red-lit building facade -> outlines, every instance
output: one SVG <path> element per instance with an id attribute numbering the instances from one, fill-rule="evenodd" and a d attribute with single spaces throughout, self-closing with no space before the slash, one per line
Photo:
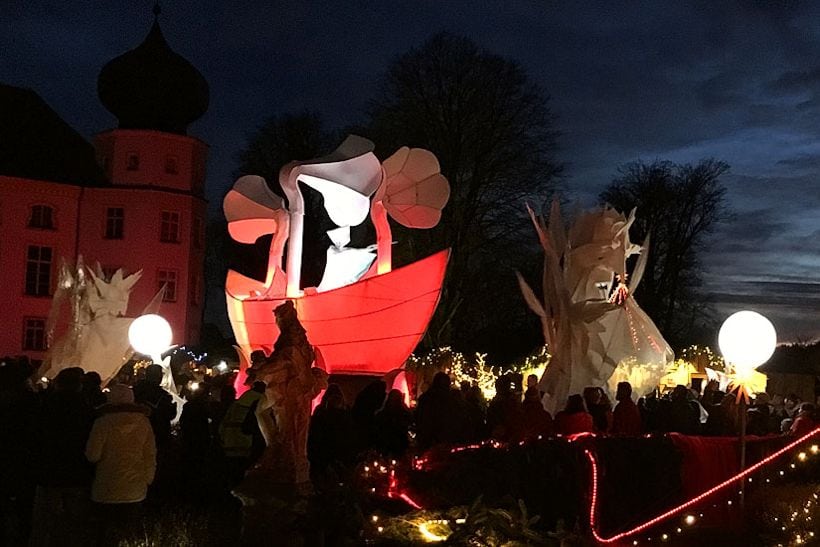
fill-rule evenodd
<path id="1" fill-rule="evenodd" d="M 188 125 L 208 110 L 208 85 L 193 66 L 169 48 L 156 21 L 143 43 L 108 63 L 99 74 L 98 89 L 102 104 L 118 118 L 118 127 L 98 134 L 91 145 L 67 125 L 34 91 L 0 84 L 0 203 L 0 300 L 1 304 L 0 355 L 26 355 L 39 361 L 46 351 L 45 328 L 61 260 L 72 262 L 81 254 L 87 266 L 99 262 L 106 274 L 122 267 L 128 274 L 142 269 L 142 277 L 131 293 L 128 315 L 138 315 L 163 284 L 167 288 L 160 313 L 170 321 L 176 342 L 197 343 L 203 312 L 206 202 L 203 197 L 207 144 L 186 134 Z"/>

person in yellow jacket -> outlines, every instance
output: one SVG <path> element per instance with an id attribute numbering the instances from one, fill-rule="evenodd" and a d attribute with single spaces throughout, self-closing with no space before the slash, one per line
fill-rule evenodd
<path id="1" fill-rule="evenodd" d="M 149 485 L 153 482 L 156 468 L 156 448 L 154 435 L 148 416 L 150 409 L 134 403 L 134 396 L 130 387 L 123 385 L 113 385 L 107 396 L 108 403 L 100 409 L 100 415 L 94 422 L 85 449 L 86 458 L 96 466 L 91 491 L 91 500 L 95 503 L 99 520 L 100 544 L 114 544 L 131 533 L 139 516 L 140 503 L 145 499 Z"/>

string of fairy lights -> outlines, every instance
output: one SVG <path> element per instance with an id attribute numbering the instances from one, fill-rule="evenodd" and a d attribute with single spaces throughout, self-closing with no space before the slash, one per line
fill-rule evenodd
<path id="1" fill-rule="evenodd" d="M 531 374 L 540 377 L 548 364 L 551 357 L 545 345 L 534 353 L 525 357 L 521 362 L 502 365 L 489 365 L 486 360 L 486 354 L 476 353 L 473 357 L 469 357 L 448 347 L 436 348 L 424 354 L 418 355 L 414 354 L 408 359 L 406 368 L 410 370 L 443 370 L 449 373 L 457 384 L 465 382 L 477 385 L 487 399 L 494 397 L 496 392 L 495 384 L 498 378 L 506 374 L 513 373 L 521 374 L 524 379 Z"/>
<path id="2" fill-rule="evenodd" d="M 487 399 L 494 397 L 496 380 L 505 374 L 514 373 L 520 374 L 525 378 L 531 374 L 540 377 L 548 365 L 551 357 L 546 345 L 518 362 L 494 365 L 487 362 L 486 354 L 477 353 L 471 357 L 446 346 L 434 349 L 426 353 L 411 355 L 406 364 L 407 370 L 442 370 L 448 372 L 457 384 L 465 382 L 477 385 Z M 721 372 L 726 370 L 724 358 L 707 346 L 692 345 L 682 351 L 680 357 L 660 372 L 674 384 L 689 384 L 689 374 L 706 368 Z M 653 365 L 643 364 L 643 368 L 652 368 Z M 632 367 L 626 369 L 633 368 L 638 363 L 631 363 Z"/>

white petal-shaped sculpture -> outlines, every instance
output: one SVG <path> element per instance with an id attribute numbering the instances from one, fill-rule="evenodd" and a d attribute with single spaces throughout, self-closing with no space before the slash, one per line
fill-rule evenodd
<path id="1" fill-rule="evenodd" d="M 438 224 L 441 217 L 441 211 L 449 200 L 450 190 L 448 181 L 440 172 L 439 162 L 433 153 L 424 149 L 402 147 L 383 163 L 385 179 L 375 199 L 381 199 L 388 213 L 399 223 L 409 228 L 431 228 Z"/>
<path id="2" fill-rule="evenodd" d="M 299 180 L 303 180 L 302 175 L 324 180 L 344 187 L 364 196 L 370 197 L 377 189 L 381 181 L 381 165 L 373 152 L 374 146 L 370 140 L 350 134 L 335 151 L 326 156 L 305 161 L 291 163 L 283 168 L 283 175 L 295 171 Z M 290 185 L 282 181 L 284 190 L 288 193 Z M 290 208 L 292 213 L 294 208 L 292 202 Z"/>
<path id="3" fill-rule="evenodd" d="M 280 215 L 284 210 L 284 200 L 272 192 L 263 177 L 248 175 L 239 178 L 223 200 L 223 210 L 228 222 L 228 229 L 231 236 L 236 241 L 249 244 L 255 242 L 260 236 L 275 233 L 279 230 Z"/>

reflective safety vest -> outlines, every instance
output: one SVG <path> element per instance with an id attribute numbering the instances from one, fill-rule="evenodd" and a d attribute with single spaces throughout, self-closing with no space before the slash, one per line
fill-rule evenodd
<path id="1" fill-rule="evenodd" d="M 245 458 L 250 457 L 253 440 L 253 436 L 243 432 L 243 424 L 247 418 L 252 406 L 263 398 L 264 394 L 249 389 L 238 399 L 231 404 L 219 427 L 219 437 L 225 456 L 230 457 L 240 457 Z"/>

